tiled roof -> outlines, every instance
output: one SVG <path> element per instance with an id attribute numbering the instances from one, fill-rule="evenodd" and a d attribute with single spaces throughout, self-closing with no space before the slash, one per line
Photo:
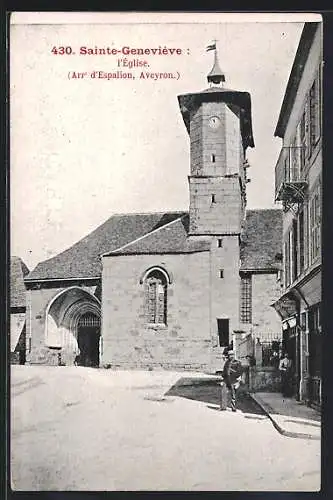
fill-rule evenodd
<path id="1" fill-rule="evenodd" d="M 241 249 L 241 270 L 260 270 L 269 269 L 274 270 L 279 269 L 281 265 L 282 243 L 282 209 L 258 209 L 256 210 L 248 210 L 246 214 L 246 219 L 245 223 Z"/>
<path id="2" fill-rule="evenodd" d="M 80 278 L 101 277 L 101 260 L 100 256 L 105 253 L 115 250 L 164 225 L 183 216 L 187 212 L 169 212 L 167 213 L 125 214 L 113 215 L 104 223 L 92 232 L 69 248 L 61 253 L 49 259 L 38 264 L 34 270 L 27 276 L 27 280 L 34 280 Z"/>
<path id="3" fill-rule="evenodd" d="M 209 250 L 210 244 L 208 240 L 191 238 L 187 239 L 189 219 L 188 212 L 171 212 L 167 213 L 133 214 L 114 215 L 91 233 L 68 249 L 52 258 L 38 264 L 34 270 L 26 277 L 26 281 L 33 280 L 51 280 L 77 278 L 91 278 L 100 277 L 102 268 L 101 255 L 117 255 L 167 253 L 186 253 Z M 278 269 L 280 261 L 276 260 L 276 254 L 282 251 L 282 210 L 271 210 L 248 210 L 247 214 L 243 242 L 241 251 L 242 269 Z"/>
<path id="4" fill-rule="evenodd" d="M 209 250 L 211 244 L 208 239 L 204 240 L 201 239 L 197 240 L 188 238 L 189 222 L 189 215 L 187 214 L 182 217 L 163 227 L 121 248 L 106 254 L 110 255 L 152 254 L 179 253 L 189 253 Z"/>
<path id="5" fill-rule="evenodd" d="M 10 262 L 10 307 L 15 308 L 22 307 L 26 307 L 26 289 L 24 283 L 24 278 L 29 272 L 29 270 L 23 261 L 18 257 L 12 256 Z"/>

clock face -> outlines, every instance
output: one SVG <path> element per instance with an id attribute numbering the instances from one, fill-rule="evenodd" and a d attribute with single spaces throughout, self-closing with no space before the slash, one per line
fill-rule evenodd
<path id="1" fill-rule="evenodd" d="M 218 128 L 220 125 L 220 119 L 216 116 L 214 116 L 209 119 L 209 126 L 214 129 Z"/>

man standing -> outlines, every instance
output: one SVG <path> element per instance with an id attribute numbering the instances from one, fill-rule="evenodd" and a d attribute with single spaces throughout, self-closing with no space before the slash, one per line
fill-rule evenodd
<path id="1" fill-rule="evenodd" d="M 242 373 L 242 366 L 240 361 L 236 360 L 234 351 L 230 350 L 227 355 L 227 359 L 224 365 L 222 375 L 223 379 L 221 383 L 221 401 L 220 410 L 226 410 L 227 406 L 227 395 L 229 391 L 231 398 L 231 408 L 233 412 L 236 412 L 236 391 L 240 385 L 240 381 Z"/>
<path id="2" fill-rule="evenodd" d="M 287 353 L 286 352 L 280 361 L 279 365 L 279 369 L 281 374 L 281 386 L 283 396 L 287 397 L 291 396 L 292 392 L 292 362 Z"/>

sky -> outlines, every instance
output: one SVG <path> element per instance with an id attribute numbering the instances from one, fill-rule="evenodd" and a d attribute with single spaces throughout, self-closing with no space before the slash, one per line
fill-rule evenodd
<path id="1" fill-rule="evenodd" d="M 189 139 L 178 105 L 177 96 L 184 93 L 197 92 L 208 87 L 206 77 L 213 64 L 213 51 L 206 52 L 205 48 L 216 38 L 220 65 L 226 76 L 225 87 L 250 92 L 252 101 L 252 117 L 255 148 L 247 150 L 251 182 L 247 186 L 248 208 L 274 208 L 274 168 L 281 146 L 281 139 L 273 137 L 287 83 L 303 26 L 299 16 L 291 22 L 269 22 L 257 16 L 250 19 L 238 14 L 233 17 L 218 14 L 206 17 L 196 14 L 196 19 L 154 16 L 149 22 L 138 15 L 130 18 L 110 16 L 99 21 L 90 17 L 77 24 L 66 16 L 60 20 L 51 16 L 41 24 L 12 24 L 10 34 L 10 129 L 11 255 L 19 255 L 31 270 L 38 263 L 64 250 L 96 228 L 115 213 L 121 213 L 187 210 L 189 205 L 188 176 L 190 172 Z M 117 49 L 121 51 L 123 47 L 150 49 L 159 48 L 168 50 L 168 54 L 128 55 L 88 55 L 80 54 L 80 47 Z M 117 71 L 133 73 L 135 79 L 96 78 L 96 72 L 113 73 Z M 139 78 L 142 72 L 171 73 L 177 77 L 156 80 Z M 150 66 L 136 68 L 118 67 L 118 59 L 145 62 Z M 68 47 L 69 54 L 61 54 L 61 47 Z M 85 74 L 83 78 L 72 78 L 79 72 Z"/>

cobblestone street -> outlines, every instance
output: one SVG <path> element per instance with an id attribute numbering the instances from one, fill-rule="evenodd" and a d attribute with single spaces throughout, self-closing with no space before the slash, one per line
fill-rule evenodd
<path id="1" fill-rule="evenodd" d="M 314 491 L 320 489 L 320 441 L 293 438 L 282 436 L 252 400 L 246 397 L 240 398 L 237 413 L 217 411 L 219 398 L 218 385 L 212 381 L 203 382 L 197 375 L 171 372 L 116 372 L 75 367 L 13 366 L 11 370 L 12 395 L 11 400 L 11 473 L 13 490 L 175 490 L 182 491 L 197 490 Z"/>

